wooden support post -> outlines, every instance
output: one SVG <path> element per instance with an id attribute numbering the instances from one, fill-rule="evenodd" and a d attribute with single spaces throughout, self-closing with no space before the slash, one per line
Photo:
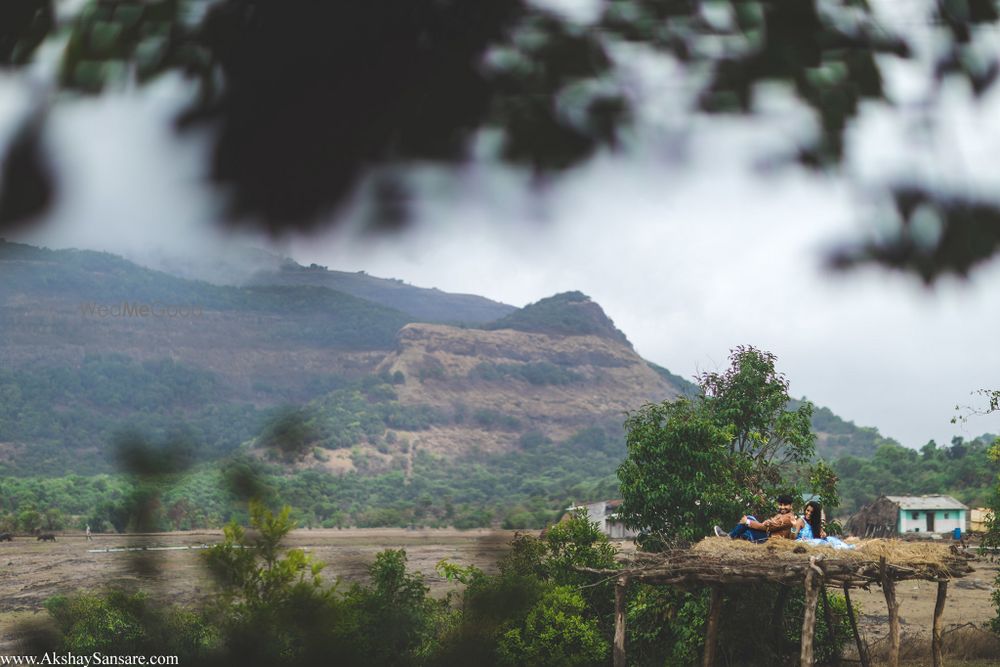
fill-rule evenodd
<path id="1" fill-rule="evenodd" d="M 938 582 L 937 596 L 934 610 L 932 632 L 932 643 L 933 667 L 943 667 L 942 642 L 942 618 L 946 599 L 948 582 L 943 580 Z"/>
<path id="2" fill-rule="evenodd" d="M 711 595 L 706 630 L 705 644 L 703 656 L 703 667 L 713 667 L 715 662 L 715 654 L 720 616 L 722 603 L 722 594 L 721 587 L 717 585 L 711 588 Z"/>
<path id="3" fill-rule="evenodd" d="M 833 664 L 835 667 L 840 665 L 840 655 L 837 649 L 836 630 L 829 603 L 825 586 L 821 586 L 820 594 L 824 615 L 825 624 L 827 629 L 827 642 L 833 657 Z"/>
<path id="4" fill-rule="evenodd" d="M 867 649 L 860 636 L 855 617 L 854 611 L 849 592 L 850 586 L 846 581 L 843 587 L 850 625 L 853 633 L 858 651 L 859 657 L 862 667 L 870 667 L 870 663 L 867 652 Z"/>
<path id="5" fill-rule="evenodd" d="M 896 596 L 894 582 L 886 569 L 886 561 L 884 557 L 880 558 L 881 583 L 888 610 L 889 632 L 889 646 L 888 667 L 899 667 L 900 640 L 899 615 L 899 602 Z"/>
<path id="6" fill-rule="evenodd" d="M 615 587 L 615 628 L 613 654 L 613 663 L 614 667 L 626 667 L 625 643 L 626 591 L 628 580 L 625 576 L 616 580 Z"/>
<path id="7" fill-rule="evenodd" d="M 801 667 L 811 667 L 814 663 L 813 650 L 816 615 L 816 610 L 819 588 L 823 585 L 822 580 L 811 567 L 807 570 L 804 583 L 805 591 L 804 616 L 801 634 L 801 642 L 800 663 Z"/>
<path id="8" fill-rule="evenodd" d="M 778 647 L 783 647 L 786 641 L 784 634 L 784 612 L 789 594 L 789 588 L 781 584 L 772 614 L 771 622 L 772 638 L 773 646 Z"/>

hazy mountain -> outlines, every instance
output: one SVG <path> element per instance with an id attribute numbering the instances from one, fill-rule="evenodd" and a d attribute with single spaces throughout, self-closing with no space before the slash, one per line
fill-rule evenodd
<path id="1" fill-rule="evenodd" d="M 493 301 L 481 296 L 449 293 L 433 288 L 422 288 L 407 284 L 400 280 L 374 277 L 362 272 L 351 273 L 331 270 L 315 264 L 305 267 L 286 259 L 278 270 L 261 271 L 250 277 L 249 284 L 286 285 L 309 285 L 329 288 L 405 312 L 416 320 L 426 322 L 480 324 L 501 318 L 517 310 L 512 306 Z"/>
<path id="2" fill-rule="evenodd" d="M 608 476 L 624 452 L 621 425 L 627 410 L 695 391 L 693 384 L 641 358 L 599 305 L 577 291 L 555 295 L 519 310 L 475 296 L 449 294 L 374 277 L 286 263 L 278 272 L 256 274 L 254 284 L 241 287 L 211 284 L 145 268 L 108 253 L 46 249 L 0 241 L 0 465 L 9 470 L 60 474 L 104 470 L 112 464 L 111 443 L 126 428 L 160 439 L 184 438 L 202 459 L 215 459 L 258 439 L 286 406 L 302 406 L 312 450 L 297 453 L 298 465 L 338 471 L 410 470 L 421 455 L 454 460 L 527 455 L 542 446 L 601 453 L 599 477 Z M 862 429 L 818 409 L 819 453 L 871 453 L 881 437 L 872 429 Z"/>

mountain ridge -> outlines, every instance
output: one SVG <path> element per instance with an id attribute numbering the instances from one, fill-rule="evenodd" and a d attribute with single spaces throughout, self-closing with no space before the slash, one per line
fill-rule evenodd
<path id="1" fill-rule="evenodd" d="M 0 343 L 0 396 L 6 397 L 0 413 L 0 448 L 20 452 L 0 464 L 9 469 L 57 472 L 72 464 L 82 470 L 106 470 L 110 464 L 109 449 L 116 430 L 131 426 L 162 434 L 184 423 L 209 458 L 227 455 L 255 438 L 282 405 L 315 405 L 330 413 L 316 422 L 325 438 L 317 439 L 315 460 L 341 471 L 381 470 L 413 460 L 415 449 L 436 456 L 513 455 L 545 442 L 607 449 L 610 461 L 623 450 L 621 426 L 625 411 L 697 390 L 693 384 L 640 357 L 599 305 L 580 292 L 563 292 L 509 312 L 490 322 L 461 324 L 421 321 L 412 314 L 307 281 L 229 286 L 187 279 L 140 266 L 108 252 L 46 249 L 3 241 L 0 245 L 0 325 L 8 333 Z M 200 318 L 87 317 L 80 308 L 83 302 L 102 304 L 159 300 L 202 307 Z M 450 321 L 468 310 L 468 301 L 437 290 L 414 288 Z M 850 452 L 853 424 L 841 423 L 820 444 L 839 438 L 838 451 Z M 329 269 L 300 267 L 289 273 L 305 273 L 329 282 Z M 195 394 L 184 388 L 193 381 L 200 388 Z M 187 394 L 197 401 L 174 400 Z"/>

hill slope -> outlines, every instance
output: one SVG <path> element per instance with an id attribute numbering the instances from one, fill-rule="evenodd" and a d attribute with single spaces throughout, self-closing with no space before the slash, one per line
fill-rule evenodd
<path id="1" fill-rule="evenodd" d="M 479 324 L 497 319 L 515 311 L 514 307 L 474 295 L 446 293 L 435 288 L 422 288 L 407 284 L 400 280 L 373 277 L 364 272 L 351 273 L 331 270 L 314 264 L 306 268 L 290 260 L 286 260 L 278 271 L 260 271 L 251 277 L 249 284 L 268 285 L 306 285 L 323 287 L 338 291 L 407 313 L 416 321 L 443 323 Z"/>
<path id="2" fill-rule="evenodd" d="M 321 268 L 286 267 L 283 285 L 221 286 L 151 270 L 106 253 L 46 249 L 0 241 L 0 364 L 0 464 L 9 470 L 60 474 L 69 469 L 82 472 L 110 469 L 115 434 L 128 427 L 161 439 L 181 431 L 205 460 L 223 456 L 257 436 L 282 405 L 310 405 L 319 455 L 307 464 L 336 471 L 380 472 L 397 467 L 411 471 L 422 456 L 459 460 L 485 456 L 528 457 L 540 444 L 601 451 L 602 463 L 591 467 L 593 477 L 607 477 L 624 454 L 621 426 L 626 410 L 694 391 L 693 384 L 641 358 L 598 305 L 580 292 L 561 293 L 518 310 L 477 297 L 444 294 L 357 274 L 342 274 Z M 816 412 L 821 454 L 874 451 L 879 439 L 821 409 Z M 421 322 L 413 315 L 432 304 L 439 316 L 471 318 L 498 312 L 502 315 L 476 329 Z M 406 313 L 322 285 L 345 284 L 345 275 L 355 287 L 396 294 Z"/>

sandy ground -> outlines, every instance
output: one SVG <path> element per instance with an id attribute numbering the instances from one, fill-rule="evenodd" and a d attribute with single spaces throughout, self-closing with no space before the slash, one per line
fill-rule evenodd
<path id="1" fill-rule="evenodd" d="M 55 543 L 43 543 L 27 537 L 16 537 L 14 542 L 0 542 L 0 651 L 13 640 L 16 623 L 44 615 L 43 602 L 54 595 L 85 591 L 95 591 L 107 586 L 138 587 L 165 601 L 186 604 L 213 596 L 215 586 L 203 567 L 201 546 L 222 541 L 221 531 L 191 531 L 142 536 L 96 535 L 90 543 L 81 535 L 59 535 Z M 389 548 L 406 548 L 410 568 L 424 574 L 433 594 L 441 597 L 456 587 L 436 574 L 435 567 L 442 558 L 460 564 L 474 564 L 491 573 L 499 556 L 506 551 L 514 532 L 487 530 L 471 531 L 441 530 L 367 529 L 337 530 L 294 530 L 287 539 L 288 546 L 300 547 L 327 565 L 325 575 L 330 582 L 340 576 L 347 581 L 365 581 L 367 568 L 377 552 Z M 990 599 L 992 583 L 998 574 L 998 564 L 981 560 L 974 562 L 975 572 L 950 584 L 944 620 L 946 629 L 965 624 L 980 625 L 996 614 Z M 922 582 L 903 582 L 896 588 L 901 600 L 901 621 L 904 634 L 927 637 L 930 631 L 937 584 Z M 885 602 L 880 589 L 874 586 L 870 592 L 852 591 L 852 599 L 861 610 L 861 630 L 869 642 L 877 642 L 887 634 Z M 153 547 L 197 547 L 192 549 L 136 552 L 106 552 L 97 550 L 131 547 L 138 545 Z M 631 542 L 620 544 L 626 550 L 632 550 Z"/>
<path id="2" fill-rule="evenodd" d="M 975 571 L 963 578 L 951 581 L 948 588 L 943 622 L 945 630 L 960 625 L 971 623 L 979 626 L 997 614 L 991 600 L 992 585 L 998 574 L 998 564 L 981 560 L 972 562 Z M 904 581 L 897 584 L 896 590 L 899 603 L 901 633 L 929 637 L 936 598 L 937 584 L 929 581 Z M 856 590 L 851 593 L 852 602 L 861 608 L 863 629 L 871 642 L 888 635 L 887 608 L 881 588 L 873 586 L 870 591 Z"/>

